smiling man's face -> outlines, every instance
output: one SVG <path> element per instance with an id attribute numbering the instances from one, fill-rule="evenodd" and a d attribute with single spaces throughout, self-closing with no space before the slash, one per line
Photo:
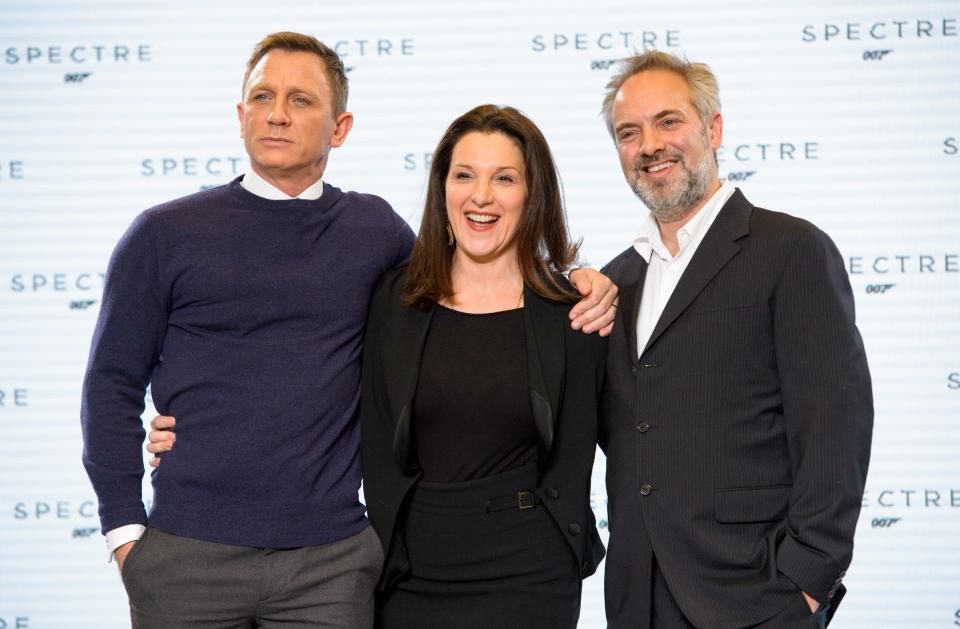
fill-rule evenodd
<path id="1" fill-rule="evenodd" d="M 681 76 L 671 71 L 657 69 L 640 72 L 625 81 L 615 97 L 611 117 L 618 154 L 624 174 L 631 187 L 659 221 L 670 222 L 687 219 L 703 206 L 719 185 L 714 152 L 722 143 L 722 119 L 719 113 L 715 114 L 706 128 L 692 102 L 689 87 Z"/>
<path id="2" fill-rule="evenodd" d="M 331 147 L 341 146 L 353 121 L 349 112 L 334 116 L 332 91 L 324 62 L 318 55 L 308 52 L 276 49 L 267 53 L 252 70 L 244 88 L 244 101 L 237 105 L 242 137 L 253 168 L 263 178 L 284 190 L 289 186 L 306 188 L 322 176 Z"/>

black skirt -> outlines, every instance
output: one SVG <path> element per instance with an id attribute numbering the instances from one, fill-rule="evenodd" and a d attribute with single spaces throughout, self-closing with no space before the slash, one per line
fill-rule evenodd
<path id="1" fill-rule="evenodd" d="M 529 496 L 518 497 L 517 506 L 510 506 L 518 491 L 534 489 L 537 481 L 535 464 L 487 478 L 457 483 L 418 483 L 399 526 L 410 561 L 410 574 L 377 599 L 376 626 L 380 629 L 550 629 L 575 628 L 579 617 L 581 582 L 575 555 L 547 510 L 540 504 L 520 510 L 519 503 L 529 505 Z"/>

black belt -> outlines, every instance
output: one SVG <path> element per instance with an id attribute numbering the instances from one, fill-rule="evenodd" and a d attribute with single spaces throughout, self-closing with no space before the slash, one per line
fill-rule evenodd
<path id="1" fill-rule="evenodd" d="M 522 510 L 535 507 L 540 502 L 533 491 L 525 490 L 521 490 L 509 495 L 487 500 L 487 513 L 512 509 Z"/>

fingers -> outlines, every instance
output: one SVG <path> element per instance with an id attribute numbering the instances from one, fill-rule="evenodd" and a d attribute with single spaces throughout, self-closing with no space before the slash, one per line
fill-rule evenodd
<path id="1" fill-rule="evenodd" d="M 158 415 L 153 418 L 150 423 L 150 427 L 154 430 L 166 430 L 175 428 L 176 422 L 175 418 L 171 416 L 166 416 Z"/>
<path id="2" fill-rule="evenodd" d="M 601 309 L 602 303 L 602 298 L 599 294 L 593 293 L 582 298 L 570 311 L 569 318 L 576 323 L 573 329 L 578 329 L 586 323 L 596 317 L 598 313 L 602 313 L 606 308 Z M 595 313 L 591 316 L 590 312 Z"/>
<path id="3" fill-rule="evenodd" d="M 146 451 L 152 454 L 158 454 L 169 451 L 172 449 L 175 440 L 166 438 L 162 436 L 156 438 L 157 441 L 149 443 L 145 446 Z M 152 431 L 151 435 L 151 439 L 154 439 Z"/>
<path id="4" fill-rule="evenodd" d="M 572 327 L 577 330 L 577 323 L 582 321 L 582 326 L 581 331 L 588 334 L 595 332 L 613 324 L 616 316 L 616 307 L 611 303 L 607 308 L 602 302 L 601 304 L 583 314 L 579 319 L 573 322 Z"/>
<path id="5" fill-rule="evenodd" d="M 614 326 L 614 322 L 612 322 L 602 328 L 599 332 L 600 337 L 605 337 L 609 336 L 612 332 Z"/>
<path id="6" fill-rule="evenodd" d="M 153 430 L 148 433 L 148 438 L 149 442 L 146 447 L 147 451 L 155 454 L 169 451 L 173 446 L 176 440 L 176 435 L 174 432 L 165 430 Z"/>
<path id="7" fill-rule="evenodd" d="M 594 293 L 594 287 L 590 273 L 591 269 L 576 269 L 570 273 L 569 278 L 570 282 L 583 298 L 574 306 L 569 315 L 570 320 L 578 318 L 582 313 L 598 305 L 602 296 Z"/>
<path id="8" fill-rule="evenodd" d="M 589 298 L 583 300 L 575 306 L 575 310 L 589 300 L 596 302 L 591 306 L 587 308 L 573 320 L 572 329 L 582 329 L 586 333 L 592 333 L 605 327 L 614 321 L 616 314 L 616 301 L 618 294 L 618 288 L 604 276 L 597 274 L 598 278 L 593 284 L 592 294 Z"/>
<path id="9" fill-rule="evenodd" d="M 148 434 L 148 443 L 146 447 L 147 452 L 157 455 L 171 450 L 176 440 L 176 433 L 172 431 L 175 426 L 176 422 L 174 417 L 166 416 L 156 416 L 151 420 L 150 425 L 152 429 Z M 159 456 L 154 456 L 148 463 L 153 467 L 157 467 L 160 462 Z"/>
<path id="10" fill-rule="evenodd" d="M 607 311 L 616 306 L 619 290 L 619 288 L 606 277 L 601 275 L 597 281 L 598 287 L 594 292 L 598 293 L 602 291 L 602 296 L 600 300 L 600 305 Z"/>

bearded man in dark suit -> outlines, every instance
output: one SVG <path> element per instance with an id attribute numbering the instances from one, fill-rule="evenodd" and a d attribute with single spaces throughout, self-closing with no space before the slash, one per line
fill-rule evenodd
<path id="1" fill-rule="evenodd" d="M 739 190 L 719 179 L 715 152 L 722 142 L 723 125 L 716 79 L 706 65 L 688 62 L 662 52 L 650 51 L 625 60 L 608 86 L 603 110 L 628 183 L 650 210 L 635 242 L 603 270 L 621 287 L 618 321 L 610 340 L 601 445 L 607 453 L 610 540 L 606 571 L 606 602 L 609 627 L 705 627 L 821 627 L 829 621 L 845 591 L 841 582 L 850 561 L 869 457 L 873 417 L 871 383 L 862 341 L 855 324 L 853 296 L 840 254 L 828 236 L 805 220 L 753 206 Z"/>

